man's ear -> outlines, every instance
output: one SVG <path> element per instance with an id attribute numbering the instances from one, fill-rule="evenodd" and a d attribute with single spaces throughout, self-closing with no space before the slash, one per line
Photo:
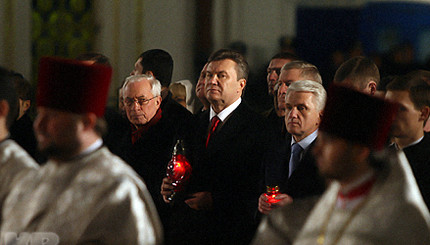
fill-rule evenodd
<path id="1" fill-rule="evenodd" d="M 247 82 L 246 79 L 242 78 L 243 79 L 239 79 L 239 84 L 240 86 L 242 91 L 243 91 L 245 87 Z"/>
<path id="2" fill-rule="evenodd" d="M 8 102 L 5 100 L 0 100 L 0 117 L 2 117 L 6 118 L 8 114 L 10 109 L 9 106 Z"/>
<path id="3" fill-rule="evenodd" d="M 377 90 L 377 86 L 376 82 L 372 81 L 371 81 L 367 84 L 367 88 L 365 88 L 369 91 L 370 95 L 374 96 Z"/>
<path id="4" fill-rule="evenodd" d="M 29 109 L 31 105 L 31 101 L 29 100 L 21 100 L 23 101 L 22 104 L 22 108 L 24 113 Z"/>
<path id="5" fill-rule="evenodd" d="M 364 146 L 356 144 L 353 148 L 353 154 L 355 154 L 355 155 L 360 162 L 363 161 L 364 161 L 368 158 L 370 154 L 370 150 L 369 147 Z"/>
<path id="6" fill-rule="evenodd" d="M 430 112 L 430 108 L 429 106 L 425 106 L 421 108 L 420 111 L 420 118 L 418 119 L 425 121 L 429 118 Z"/>
<path id="7" fill-rule="evenodd" d="M 95 126 L 97 121 L 97 117 L 96 114 L 92 113 L 86 113 L 82 116 L 82 120 L 84 127 L 84 129 L 93 129 Z"/>
<path id="8" fill-rule="evenodd" d="M 162 101 L 162 97 L 161 96 L 157 96 L 155 99 L 156 101 L 156 105 L 159 106 L 160 106 L 160 105 Z"/>

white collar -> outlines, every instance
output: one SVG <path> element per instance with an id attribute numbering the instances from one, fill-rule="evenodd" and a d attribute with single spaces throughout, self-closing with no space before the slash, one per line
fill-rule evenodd
<path id="1" fill-rule="evenodd" d="M 240 96 L 236 101 L 220 112 L 221 113 L 216 114 L 211 105 L 211 108 L 210 106 L 209 120 L 211 120 L 214 116 L 218 116 L 221 122 L 224 122 L 227 117 L 239 106 L 242 100 Z"/>
<path id="2" fill-rule="evenodd" d="M 297 142 L 296 141 L 292 135 L 291 145 L 295 144 L 293 143 L 298 143 L 303 150 L 304 150 L 309 147 L 310 143 L 311 145 L 317 137 L 318 135 L 318 129 L 315 130 L 315 131 L 303 139 L 301 141 Z"/>
<path id="3" fill-rule="evenodd" d="M 423 140 L 424 136 L 421 137 L 417 140 L 408 145 L 404 147 L 403 148 L 403 149 L 417 144 Z"/>
<path id="4" fill-rule="evenodd" d="M 79 158 L 80 157 L 91 153 L 95 151 L 103 145 L 103 142 L 101 138 L 100 138 L 95 141 L 95 142 L 85 149 L 80 153 L 79 153 L 77 157 Z"/>

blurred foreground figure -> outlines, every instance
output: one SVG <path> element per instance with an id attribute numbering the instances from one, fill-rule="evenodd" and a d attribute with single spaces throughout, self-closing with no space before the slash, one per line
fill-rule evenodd
<path id="1" fill-rule="evenodd" d="M 5 202 L 2 212 L 2 239 L 6 244 L 25 243 L 41 239 L 46 244 L 56 241 L 63 244 L 161 244 L 162 233 L 158 217 L 150 196 L 143 182 L 130 167 L 104 147 L 101 138 L 103 130 L 103 115 L 112 71 L 110 67 L 73 60 L 54 58 L 42 58 L 40 62 L 37 101 L 38 114 L 34 126 L 39 149 L 48 156 L 48 162 L 38 171 L 31 172 L 17 182 Z"/>
<path id="2" fill-rule="evenodd" d="M 311 212 L 298 235 L 296 225 L 302 225 L 303 216 L 293 212 L 291 206 L 276 210 L 262 224 L 254 244 L 259 244 L 264 240 L 268 244 L 404 244 L 430 244 L 430 232 L 429 228 L 430 216 L 421 196 L 405 156 L 401 151 L 397 154 L 389 149 L 382 149 L 386 142 L 389 129 L 397 109 L 397 106 L 381 99 L 342 87 L 334 86 L 328 91 L 328 98 L 320 128 L 320 133 L 314 151 L 320 173 L 325 177 L 333 180 L 329 188 L 323 195 Z M 308 204 L 292 203 L 306 212 Z"/>
<path id="3" fill-rule="evenodd" d="M 334 180 L 330 186 L 311 213 L 297 239 L 294 244 L 426 244 L 430 244 L 430 217 L 414 178 L 404 153 L 395 154 L 393 150 L 382 150 L 386 142 L 389 129 L 397 109 L 397 105 L 342 87 L 333 87 L 329 92 L 323 120 L 320 126 L 321 133 L 314 151 L 321 175 Z"/>
<path id="4" fill-rule="evenodd" d="M 13 140 L 9 138 L 9 129 L 18 115 L 18 107 L 19 109 L 18 97 L 14 88 L 14 80 L 15 78 L 13 74 L 5 69 L 0 67 L 0 180 L 0 209 L 10 189 L 13 185 L 13 180 L 24 174 L 28 171 L 33 171 L 39 167 L 32 158 L 28 155 L 26 151 L 22 148 Z"/>

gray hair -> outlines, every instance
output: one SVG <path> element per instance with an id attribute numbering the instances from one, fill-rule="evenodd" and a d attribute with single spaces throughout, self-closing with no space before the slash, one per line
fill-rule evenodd
<path id="1" fill-rule="evenodd" d="M 299 80 L 301 81 L 292 82 L 288 88 L 285 96 L 287 97 L 292 91 L 301 92 L 310 92 L 314 94 L 314 102 L 318 111 L 322 111 L 324 108 L 327 96 L 327 94 L 323 86 L 319 83 L 314 81 L 308 80 Z"/>
<path id="2" fill-rule="evenodd" d="M 296 61 L 292 61 L 287 63 L 282 67 L 281 71 L 284 70 L 297 69 L 301 70 L 301 72 L 300 76 L 302 80 L 311 80 L 319 83 L 322 84 L 322 79 L 320 74 L 318 68 L 314 65 L 305 61 L 297 60 Z"/>
<path id="3" fill-rule="evenodd" d="M 148 80 L 151 86 L 151 92 L 153 96 L 160 96 L 161 94 L 161 85 L 160 81 L 156 79 L 153 76 L 149 75 L 144 74 L 140 75 L 134 75 L 127 77 L 122 87 L 122 93 L 124 98 L 124 91 L 127 85 L 134 82 L 138 82 L 144 79 Z"/>

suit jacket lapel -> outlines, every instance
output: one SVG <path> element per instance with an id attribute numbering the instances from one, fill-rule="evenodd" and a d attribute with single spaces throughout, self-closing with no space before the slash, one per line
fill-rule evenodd
<path id="1" fill-rule="evenodd" d="M 244 129 L 244 125 L 246 122 L 243 115 L 244 111 L 243 103 L 241 103 L 237 109 L 232 112 L 228 118 L 223 124 L 219 131 L 217 130 L 215 134 L 211 138 L 208 145 L 208 150 L 214 153 L 223 147 L 224 143 L 229 141 L 237 135 L 241 133 L 240 131 Z"/>

